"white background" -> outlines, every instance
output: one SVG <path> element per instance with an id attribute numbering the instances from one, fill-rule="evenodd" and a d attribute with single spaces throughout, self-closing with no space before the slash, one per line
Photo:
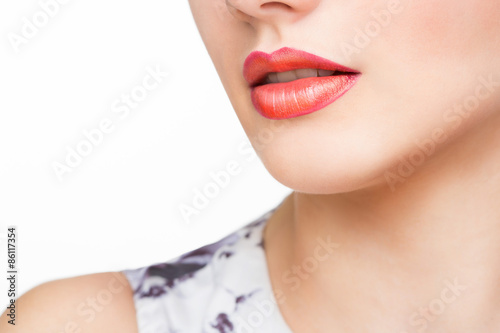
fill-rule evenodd
<path id="1" fill-rule="evenodd" d="M 134 268 L 168 260 L 187 251 L 218 239 L 261 215 L 278 204 L 290 190 L 276 182 L 266 171 L 259 160 L 247 163 L 236 147 L 247 139 L 228 100 L 194 24 L 187 1 L 133 0 L 70 0 L 31 38 L 15 52 L 8 33 L 21 34 L 24 16 L 31 21 L 36 13 L 41 11 L 40 2 L 31 0 L 3 1 L 0 5 L 0 234 L 0 306 L 7 303 L 6 262 L 5 234 L 7 225 L 17 225 L 18 231 L 19 292 L 23 293 L 36 285 L 50 280 L 90 273 Z M 243 170 L 188 224 L 179 213 L 179 204 L 192 202 L 194 188 L 203 188 L 210 180 L 209 172 L 222 170 L 231 159 L 239 161 Z M 54 161 L 64 163 L 68 146 L 74 148 L 84 137 L 81 131 L 96 128 L 103 118 L 113 119 L 115 127 L 72 172 L 59 181 L 52 167 Z M 169 77 L 123 120 L 111 111 L 114 101 L 140 84 L 147 73 L 146 67 L 157 67 L 169 72 Z"/>

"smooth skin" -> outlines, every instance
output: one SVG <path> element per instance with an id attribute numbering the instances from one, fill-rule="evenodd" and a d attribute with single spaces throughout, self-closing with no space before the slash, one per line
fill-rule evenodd
<path id="1" fill-rule="evenodd" d="M 279 181 L 294 190 L 270 221 L 265 231 L 266 253 L 273 287 L 283 293 L 280 311 L 293 332 L 464 332 L 500 332 L 500 0 L 279 0 L 189 0 L 201 35 L 239 119 L 266 168 Z M 272 121 L 259 115 L 251 103 L 249 87 L 241 75 L 243 62 L 250 52 L 257 50 L 270 53 L 283 47 L 291 47 L 313 53 L 363 73 L 355 86 L 341 98 L 318 112 L 287 120 Z M 340 245 L 330 259 L 314 265 L 314 252 L 318 237 L 328 237 Z"/>
<path id="2" fill-rule="evenodd" d="M 279 310 L 294 333 L 339 332 L 411 333 L 415 332 L 500 333 L 500 0 L 279 0 L 189 0 L 201 35 L 242 126 L 267 169 L 277 180 L 294 190 L 270 219 L 265 230 L 266 253 L 272 286 L 281 292 Z M 362 76 L 356 85 L 339 100 L 317 112 L 293 119 L 272 121 L 259 115 L 250 101 L 250 90 L 242 75 L 244 59 L 253 51 L 272 52 L 282 47 L 298 48 L 360 71 Z M 81 300 L 104 288 L 110 275 L 95 275 L 45 284 L 29 292 L 18 301 L 26 317 L 16 329 L 0 325 L 0 332 L 50 332 L 66 323 Z M 82 332 L 136 332 L 131 291 L 124 291 L 92 323 L 82 328 Z M 319 237 L 328 237 L 339 245 L 329 258 L 311 266 Z M 382 28 L 371 32 L 367 42 L 357 35 L 379 22 Z M 380 19 L 381 11 L 390 11 L 390 18 Z"/>
<path id="3" fill-rule="evenodd" d="M 0 322 L 0 333 L 103 333 L 138 333 L 136 316 L 131 289 L 123 273 L 101 273 L 47 282 L 34 288 L 19 298 L 16 303 L 17 315 L 15 326 L 8 324 L 4 313 Z M 105 295 L 113 295 L 107 299 Z"/>

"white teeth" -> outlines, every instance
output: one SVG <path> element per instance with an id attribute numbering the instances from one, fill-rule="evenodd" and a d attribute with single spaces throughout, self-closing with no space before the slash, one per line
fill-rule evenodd
<path id="1" fill-rule="evenodd" d="M 270 73 L 267 78 L 268 82 L 271 83 L 278 83 L 279 81 L 277 75 L 277 73 Z"/>
<path id="2" fill-rule="evenodd" d="M 289 71 L 285 72 L 277 73 L 277 77 L 279 82 L 283 83 L 293 81 L 299 78 L 297 77 L 296 72 L 296 71 Z"/>
<path id="3" fill-rule="evenodd" d="M 315 69 L 299 69 L 295 70 L 297 77 L 300 78 L 316 77 L 317 75 L 317 70 Z"/>
<path id="4" fill-rule="evenodd" d="M 336 72 L 331 70 L 313 69 L 298 69 L 294 70 L 285 72 L 273 73 L 269 73 L 266 78 L 266 83 L 284 83 L 296 80 L 301 79 L 312 77 L 320 77 L 331 76 Z"/>
<path id="5" fill-rule="evenodd" d="M 336 71 L 326 70 L 319 69 L 318 72 L 318 76 L 322 77 L 329 76 L 330 76 Z"/>

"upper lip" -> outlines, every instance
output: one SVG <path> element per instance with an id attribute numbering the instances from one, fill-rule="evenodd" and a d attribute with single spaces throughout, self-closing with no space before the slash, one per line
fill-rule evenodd
<path id="1" fill-rule="evenodd" d="M 245 61 L 244 65 L 243 76 L 252 88 L 253 87 L 263 83 L 265 78 L 269 73 L 278 72 L 284 72 L 299 69 L 307 68 L 328 70 L 340 72 L 359 74 L 359 72 L 326 59 L 307 52 L 287 47 L 284 47 L 270 54 L 259 51 L 254 51 L 249 54 Z"/>

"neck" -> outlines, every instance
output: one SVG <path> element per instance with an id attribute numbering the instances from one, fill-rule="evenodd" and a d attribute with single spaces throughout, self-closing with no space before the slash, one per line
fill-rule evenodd
<path id="1" fill-rule="evenodd" d="M 385 184 L 354 192 L 334 195 L 318 195 L 294 193 L 286 199 L 275 218 L 284 222 L 271 223 L 266 237 L 275 239 L 275 245 L 270 245 L 268 257 L 273 266 L 272 252 L 283 258 L 270 272 L 276 287 L 285 291 L 289 300 L 284 307 L 300 308 L 300 300 L 312 298 L 321 302 L 329 309 L 334 326 L 340 323 L 358 323 L 378 312 L 383 320 L 398 314 L 391 331 L 417 332 L 425 326 L 428 332 L 450 331 L 450 323 L 446 321 L 453 318 L 456 332 L 477 331 L 479 323 L 489 322 L 500 306 L 500 260 L 500 151 L 497 146 L 500 139 L 499 123 L 492 123 L 488 126 L 483 126 L 480 133 L 473 133 L 434 156 L 395 189 Z M 308 273 L 297 270 L 285 279 L 283 273 L 295 266 L 301 267 L 307 258 L 311 259 L 318 244 L 318 237 L 329 238 L 339 245 L 326 261 L 317 260 L 317 268 L 311 265 Z M 321 325 L 322 319 L 315 317 L 309 325 Z M 482 326 L 483 332 L 488 332 L 492 326 Z M 353 331 L 353 327 L 343 326 L 339 330 L 345 329 Z M 498 314 L 496 324 L 500 323 Z"/>

